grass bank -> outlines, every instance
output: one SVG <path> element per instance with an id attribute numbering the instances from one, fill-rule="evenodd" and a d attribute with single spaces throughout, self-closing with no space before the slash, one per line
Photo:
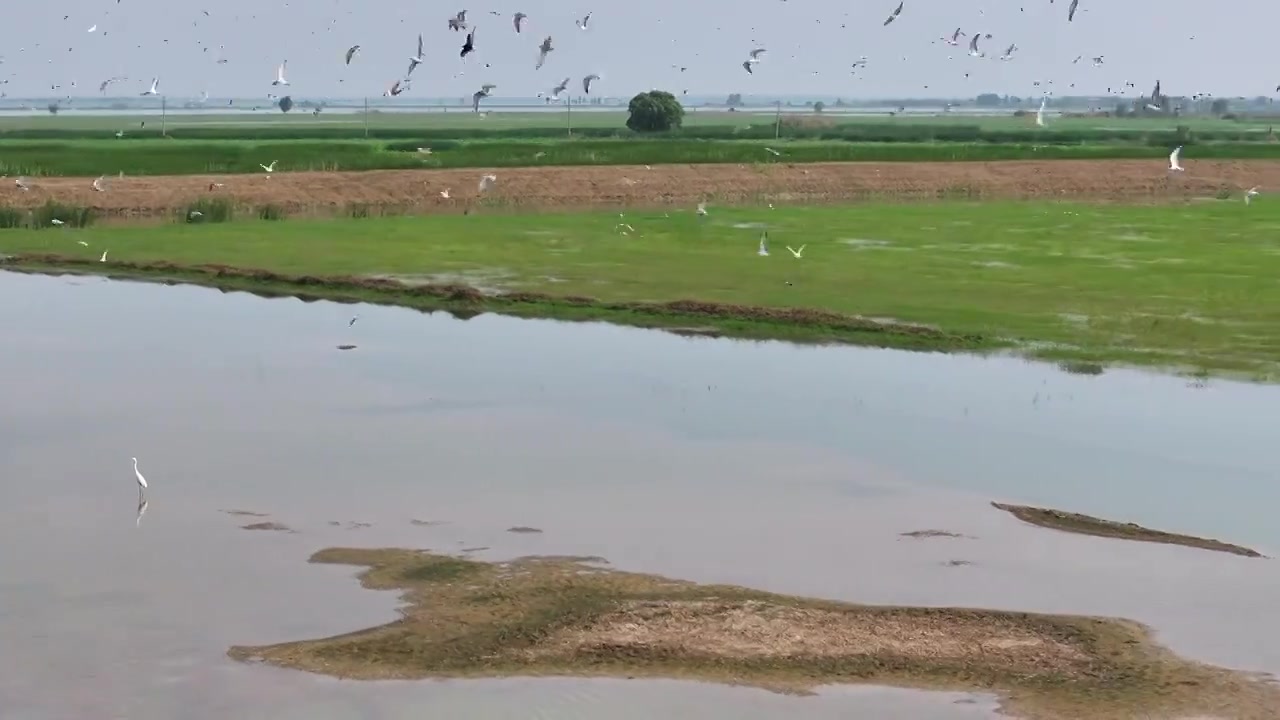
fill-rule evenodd
<path id="1" fill-rule="evenodd" d="M 277 172 L 430 168 L 531 167 L 539 166 L 740 163 L 796 163 L 858 161 L 916 162 L 1082 159 L 1150 159 L 1160 162 L 1178 142 L 1174 138 L 1115 144 L 1094 144 L 1044 139 L 1019 142 L 888 142 L 817 139 L 773 140 L 771 131 L 767 140 L 718 140 L 681 137 L 618 139 L 465 139 L 419 135 L 407 140 L 211 140 L 172 139 L 18 140 L 0 141 L 0 175 L 21 176 L 163 175 L 257 173 L 274 161 Z M 1184 151 L 1183 159 L 1280 159 L 1280 144 L 1230 142 L 1189 145 Z M 432 148 L 430 155 L 418 152 L 422 147 Z"/>
<path id="2" fill-rule="evenodd" d="M 780 595 L 731 586 L 713 586 L 607 569 L 599 558 L 524 558 L 500 564 L 407 550 L 331 548 L 314 554 L 312 562 L 365 566 L 361 581 L 367 588 L 403 591 L 408 604 L 401 619 L 383 626 L 324 639 L 229 649 L 231 657 L 356 679 L 534 675 L 662 677 L 748 684 L 781 691 L 803 692 L 823 683 L 865 683 L 998 692 L 1006 698 L 1009 710 L 1027 719 L 1181 717 L 1210 712 L 1256 718 L 1280 700 L 1280 690 L 1237 674 L 1184 661 L 1153 644 L 1145 628 L 1119 620 L 968 609 L 865 606 Z"/>
<path id="3" fill-rule="evenodd" d="M 688 211 L 633 213 L 481 214 L 133 227 L 98 226 L 65 232 L 0 230 L 0 253 L 11 254 L 10 267 L 42 270 L 63 268 L 157 279 L 170 278 L 244 290 L 432 307 L 699 328 L 738 336 L 862 342 L 898 346 L 980 350 L 1011 344 L 1027 354 L 1097 371 L 1095 364 L 1150 365 L 1268 380 L 1280 377 L 1280 205 L 1264 198 L 1247 207 L 1241 202 L 1200 202 L 1177 206 L 1132 206 L 1026 202 L 895 204 L 777 208 L 717 208 L 702 222 Z M 764 227 L 770 233 L 771 255 L 757 257 L 757 243 Z M 793 258 L 784 246 L 805 247 L 802 259 Z M 892 319 L 893 325 L 870 324 L 868 318 Z M 111 263 L 97 263 L 101 251 L 109 250 Z M 938 328 L 933 335 L 912 325 Z"/>

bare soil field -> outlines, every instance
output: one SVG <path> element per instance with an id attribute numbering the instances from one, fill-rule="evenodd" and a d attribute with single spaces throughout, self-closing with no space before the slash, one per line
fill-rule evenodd
<path id="1" fill-rule="evenodd" d="M 463 212 L 482 198 L 477 185 L 482 174 L 497 174 L 497 183 L 483 198 L 485 204 L 526 209 L 681 206 L 703 200 L 727 203 L 814 203 L 864 200 L 1003 199 L 1060 199 L 1141 202 L 1163 202 L 1241 194 L 1244 188 L 1280 186 L 1280 161 L 1187 161 L 1187 172 L 1170 174 L 1162 162 L 1121 160 L 815 164 L 610 166 L 345 172 L 314 172 L 107 178 L 105 192 L 94 191 L 91 178 L 34 178 L 29 192 L 8 183 L 0 184 L 0 206 L 35 207 L 49 200 L 91 207 L 106 217 L 143 218 L 169 214 L 200 198 L 224 196 L 243 206 L 277 205 L 290 214 L 325 214 L 357 205 L 401 212 Z"/>

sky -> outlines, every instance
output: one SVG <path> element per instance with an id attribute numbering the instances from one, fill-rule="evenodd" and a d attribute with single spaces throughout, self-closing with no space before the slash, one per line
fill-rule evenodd
<path id="1" fill-rule="evenodd" d="M 1271 96 L 1280 80 L 1269 37 L 1280 18 L 1280 2 L 1243 0 L 1224 13 L 1221 5 L 1190 0 L 1081 0 L 1074 22 L 1067 22 L 1069 0 L 907 0 L 899 18 L 883 26 L 898 0 L 718 0 L 591 3 L 583 0 L 455 0 L 456 7 L 406 0 L 47 0 L 7 3 L 0 31 L 0 89 L 10 97 L 100 96 L 98 84 L 114 75 L 129 78 L 112 86 L 106 95 L 137 96 L 158 76 L 160 93 L 169 97 L 264 97 L 287 93 L 296 98 L 378 96 L 405 73 L 421 32 L 427 61 L 413 72 L 408 98 L 467 97 L 485 83 L 497 84 L 492 97 L 530 97 L 568 77 L 579 91 L 583 75 L 599 74 L 592 94 L 622 98 L 653 88 L 694 95 L 742 94 L 864 98 L 901 97 L 970 97 L 985 91 L 1033 97 L 1048 89 L 1059 95 L 1101 95 L 1124 90 L 1132 96 L 1148 92 L 1158 78 L 1166 95 Z M 987 58 L 969 58 L 966 45 L 949 48 L 940 38 L 956 29 L 993 35 L 981 42 Z M 465 7 L 475 32 L 475 52 L 463 60 L 458 57 L 465 33 L 450 31 L 446 19 Z M 538 44 L 549 34 L 555 48 L 542 69 L 534 70 Z M 277 64 L 288 59 L 286 93 L 271 86 Z M 767 48 L 752 75 L 741 67 L 750 49 Z M 516 10 L 528 14 L 522 33 L 516 34 L 511 19 Z M 348 46 L 362 45 L 350 67 L 342 60 Z M 1009 62 L 996 59 L 1012 42 L 1018 46 Z M 868 65 L 851 73 L 851 65 L 865 54 Z M 574 22 L 592 12 L 586 32 Z"/>

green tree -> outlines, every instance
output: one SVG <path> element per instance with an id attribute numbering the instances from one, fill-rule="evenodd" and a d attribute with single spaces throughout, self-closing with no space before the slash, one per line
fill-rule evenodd
<path id="1" fill-rule="evenodd" d="M 976 99 L 975 104 L 980 107 L 996 107 L 1002 105 L 1002 99 L 998 94 L 992 93 L 984 93 L 977 96 Z"/>
<path id="2" fill-rule="evenodd" d="M 815 113 L 820 113 L 824 111 L 825 107 L 825 103 L 821 101 L 818 101 L 813 104 L 813 109 Z"/>
<path id="3" fill-rule="evenodd" d="M 1226 114 L 1229 108 L 1228 101 L 1222 98 L 1214 100 L 1211 105 L 1211 109 L 1210 110 L 1212 114 L 1220 116 Z"/>
<path id="4" fill-rule="evenodd" d="M 629 117 L 626 124 L 629 129 L 638 132 L 659 132 L 679 128 L 682 124 L 684 113 L 683 107 L 673 95 L 664 91 L 655 90 L 638 94 L 629 103 Z"/>
<path id="5" fill-rule="evenodd" d="M 729 107 L 737 107 L 743 104 L 741 93 L 733 93 L 728 96 L 725 104 Z"/>

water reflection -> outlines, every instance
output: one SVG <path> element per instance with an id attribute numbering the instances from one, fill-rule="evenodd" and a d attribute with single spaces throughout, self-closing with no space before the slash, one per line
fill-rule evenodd
<path id="1" fill-rule="evenodd" d="M 1178 379 L 1118 370 L 1090 378 L 1016 360 L 694 339 L 595 324 L 561 324 L 482 316 L 467 321 L 391 308 L 362 308 L 354 326 L 351 307 L 114 282 L 67 285 L 65 280 L 0 274 L 0 320 L 7 332 L 0 388 L 0 475 L 19 481 L 0 483 L 0 547 L 10 548 L 0 588 L 1 705 L 18 717 L 175 717 L 303 717 L 397 717 L 439 707 L 491 717 L 574 716 L 607 705 L 611 716 L 723 711 L 726 717 L 820 716 L 880 706 L 917 717 L 985 717 L 991 704 L 864 688 L 833 690 L 809 700 L 675 683 L 656 693 L 637 683 L 583 681 L 358 685 L 226 662 L 224 648 L 344 631 L 392 618 L 395 597 L 358 589 L 346 569 L 305 565 L 309 552 L 327 545 L 407 545 L 496 558 L 525 553 L 600 554 L 623 568 L 865 602 L 969 605 L 1127 616 L 1152 624 L 1179 653 L 1247 669 L 1280 672 L 1280 649 L 1255 640 L 1280 635 L 1280 578 L 1274 563 L 1167 546 L 1128 544 L 1031 529 L 985 505 L 992 498 L 1058 506 L 1275 550 L 1280 532 L 1269 516 L 1280 496 L 1268 442 L 1278 389 L 1215 381 L 1197 390 Z M 164 505 L 131 528 L 113 508 L 136 487 L 128 458 L 137 455 L 147 465 L 148 495 Z M 297 532 L 247 532 L 240 527 L 259 520 L 218 510 L 254 512 Z M 903 538 L 899 533 L 936 527 L 975 538 Z M 537 526 L 543 534 L 508 534 L 511 526 Z"/>

